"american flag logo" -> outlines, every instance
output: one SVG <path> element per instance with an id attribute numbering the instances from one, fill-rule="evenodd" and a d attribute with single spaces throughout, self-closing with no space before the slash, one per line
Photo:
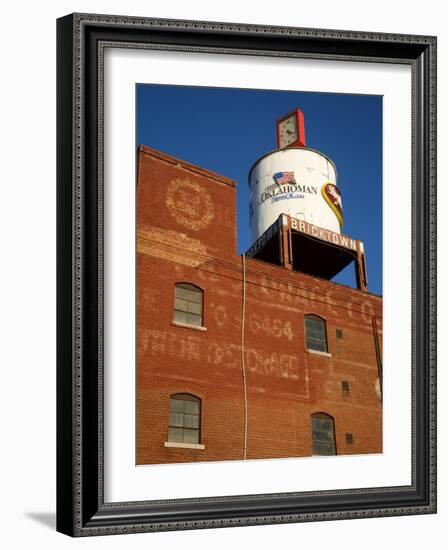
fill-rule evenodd
<path id="1" fill-rule="evenodd" d="M 292 172 L 278 172 L 274 174 L 273 175 L 274 181 L 279 185 L 283 185 L 287 183 L 291 183 L 295 184 L 296 183 L 294 175 L 294 172 L 290 171 Z"/>

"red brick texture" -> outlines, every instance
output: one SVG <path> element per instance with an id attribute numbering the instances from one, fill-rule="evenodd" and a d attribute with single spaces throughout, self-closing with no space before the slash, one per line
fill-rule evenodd
<path id="1" fill-rule="evenodd" d="M 247 390 L 247 459 L 307 456 L 312 454 L 311 415 L 316 412 L 326 413 L 334 418 L 337 454 L 378 453 L 382 451 L 382 411 L 373 325 L 375 317 L 381 340 L 382 298 L 253 259 L 245 259 L 245 320 L 243 329 L 243 262 L 236 249 L 236 187 L 233 181 L 142 146 L 138 156 L 137 233 L 137 464 L 243 459 L 244 449 L 244 400 L 243 367 L 246 374 Z M 174 393 L 189 393 L 201 399 L 201 449 L 167 448 L 170 398 Z M 203 330 L 173 324 L 174 290 L 178 282 L 190 282 L 204 291 Z M 326 320 L 328 355 L 318 355 L 306 350 L 303 318 L 307 313 L 320 316 Z M 347 443 L 346 434 L 353 434 L 353 443 Z M 342 338 L 336 338 L 336 329 L 342 330 Z M 348 391 L 343 391 L 342 382 L 348 382 Z"/>

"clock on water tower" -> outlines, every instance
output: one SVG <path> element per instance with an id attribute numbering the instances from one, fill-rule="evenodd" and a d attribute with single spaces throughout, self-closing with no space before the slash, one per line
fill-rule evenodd
<path id="1" fill-rule="evenodd" d="M 298 109 L 297 109 L 277 121 L 277 142 L 278 148 L 283 148 L 289 146 L 293 146 L 304 147 L 306 144 L 305 135 L 304 114 Z"/>
<path id="2" fill-rule="evenodd" d="M 343 225 L 342 202 L 341 194 L 337 186 L 337 172 L 333 161 L 324 154 L 306 146 L 304 116 L 301 110 L 297 109 L 277 120 L 277 149 L 266 154 L 254 163 L 249 173 L 250 201 L 250 219 L 252 242 L 256 241 L 283 213 L 291 217 L 340 234 Z"/>

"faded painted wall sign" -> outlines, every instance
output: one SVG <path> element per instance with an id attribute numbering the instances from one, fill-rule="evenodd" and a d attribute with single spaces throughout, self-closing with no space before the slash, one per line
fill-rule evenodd
<path id="1" fill-rule="evenodd" d="M 189 229 L 197 231 L 206 228 L 215 217 L 214 205 L 210 195 L 205 189 L 196 182 L 186 179 L 176 179 L 171 181 L 167 188 L 166 205 L 172 217 L 180 224 Z"/>

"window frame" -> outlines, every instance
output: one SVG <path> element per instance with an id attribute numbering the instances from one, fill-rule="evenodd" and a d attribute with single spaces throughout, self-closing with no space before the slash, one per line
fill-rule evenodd
<path id="1" fill-rule="evenodd" d="M 204 315 L 205 307 L 204 309 L 205 295 L 204 289 L 194 283 L 187 281 L 179 281 L 174 283 L 174 294 L 173 309 L 172 307 L 173 314 L 172 323 L 177 326 L 192 328 L 198 330 L 205 330 Z M 182 298 L 178 298 L 177 293 L 178 288 L 186 290 L 196 290 L 201 296 L 201 313 L 197 314 L 193 312 L 184 311 L 182 310 L 176 309 L 176 299 L 185 300 L 188 302 L 196 303 L 190 300 Z M 176 319 L 176 312 L 183 313 L 189 315 L 197 315 L 200 319 L 200 324 L 196 325 L 188 322 L 183 322 Z M 185 285 L 187 286 L 180 286 Z"/>
<path id="2" fill-rule="evenodd" d="M 326 319 L 316 314 L 312 313 L 304 314 L 304 322 L 305 344 L 306 350 L 312 353 L 320 354 L 325 355 L 330 355 L 329 351 L 328 342 L 328 337 L 327 324 Z M 325 348 L 324 350 L 320 349 L 316 349 L 309 346 L 307 324 L 307 319 L 317 319 L 322 322 L 324 338 Z"/>
<path id="3" fill-rule="evenodd" d="M 336 427 L 335 418 L 331 415 L 327 413 L 321 411 L 317 411 L 310 414 L 311 424 L 311 432 L 312 452 L 312 456 L 337 456 L 338 454 L 336 435 Z M 313 418 L 319 418 L 329 420 L 332 422 L 333 434 L 334 454 L 327 455 L 325 454 L 318 454 L 314 452 L 314 448 L 313 425 Z"/>
<path id="4" fill-rule="evenodd" d="M 168 427 L 166 446 L 192 447 L 193 448 L 204 448 L 201 443 L 202 433 L 202 399 L 194 394 L 182 392 L 177 392 L 170 395 L 169 400 Z M 198 428 L 185 428 L 185 419 L 184 417 L 182 427 L 171 425 L 171 415 L 173 414 L 172 407 L 172 401 L 181 401 L 184 403 L 187 401 L 198 403 L 199 412 L 198 413 Z M 183 441 L 176 441 L 170 438 L 170 428 L 180 428 L 184 431 L 185 429 L 196 430 L 198 434 L 197 442 L 189 442 L 185 441 L 185 436 L 183 432 Z M 176 414 L 181 414 L 185 417 L 185 413 L 185 412 Z"/>

